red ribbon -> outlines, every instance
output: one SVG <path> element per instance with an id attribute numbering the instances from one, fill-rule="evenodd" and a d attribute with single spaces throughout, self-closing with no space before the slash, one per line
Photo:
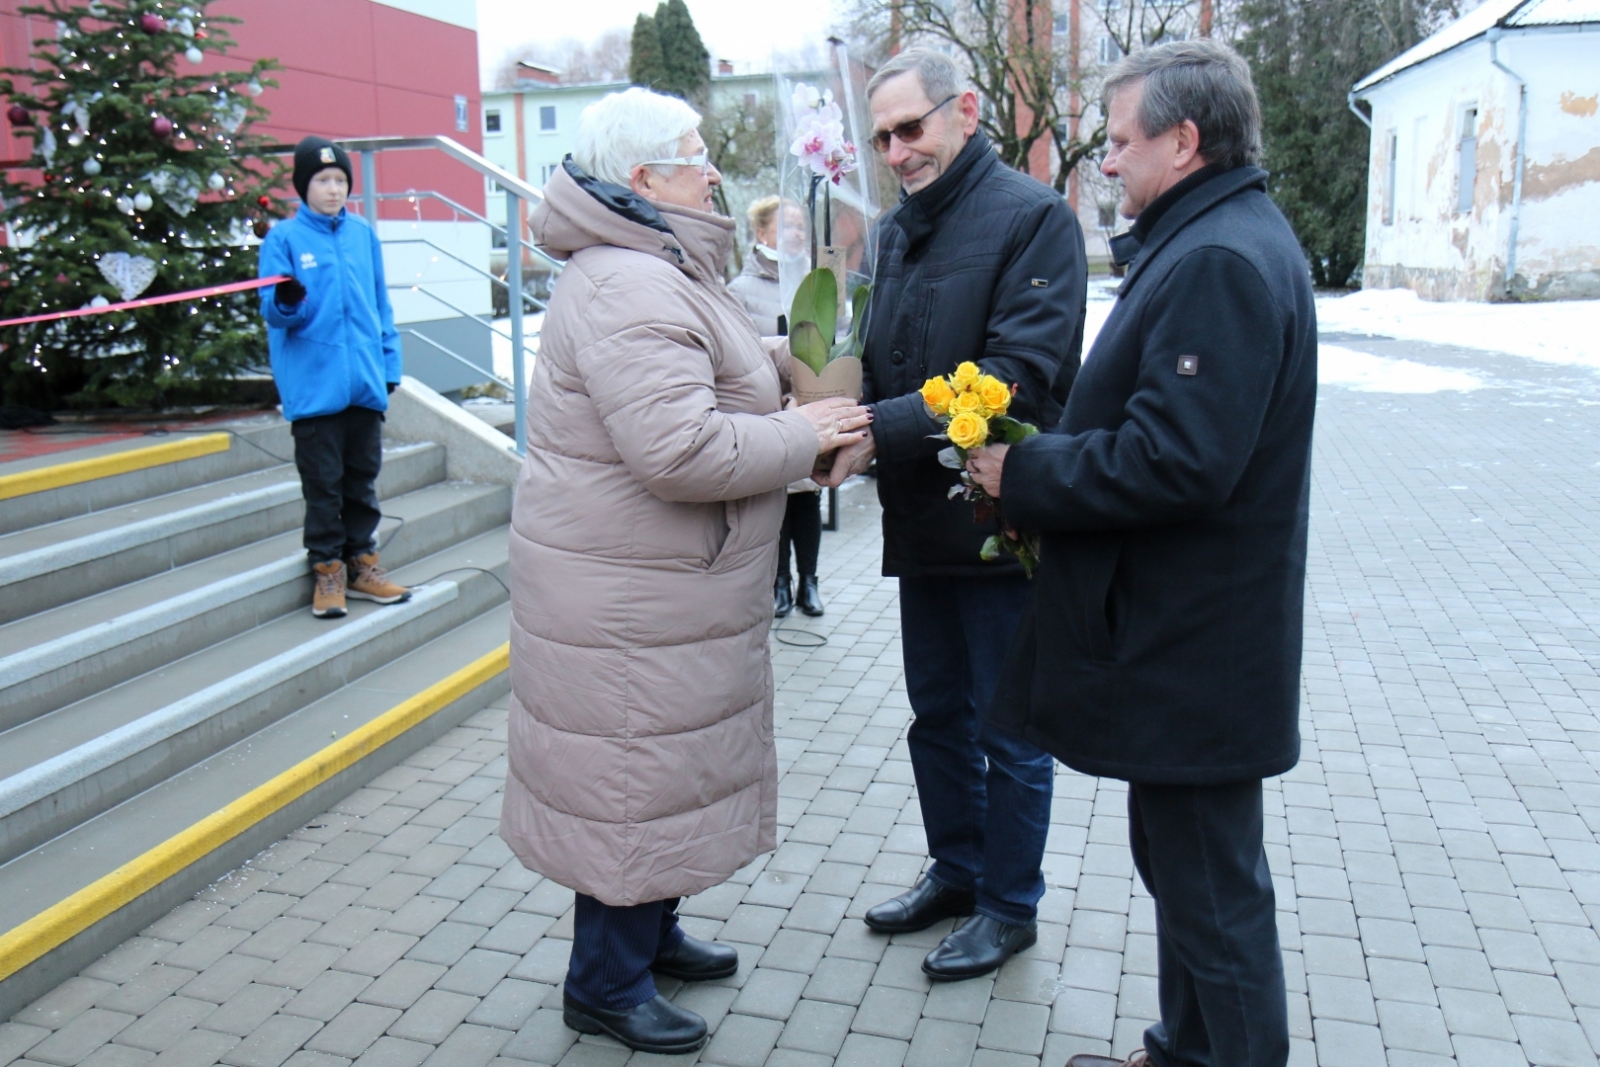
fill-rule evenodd
<path id="1" fill-rule="evenodd" d="M 278 275 L 258 279 L 134 300 L 95 307 L 89 306 L 63 312 L 49 313 L 12 319 L 0 320 L 0 327 L 14 326 L 58 319 L 94 315 L 118 311 L 129 310 L 256 289 L 290 279 L 289 275 Z"/>

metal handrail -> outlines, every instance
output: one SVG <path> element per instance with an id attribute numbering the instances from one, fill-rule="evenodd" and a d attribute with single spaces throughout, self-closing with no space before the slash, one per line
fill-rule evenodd
<path id="1" fill-rule="evenodd" d="M 423 244 L 487 279 L 493 284 L 509 289 L 508 282 L 489 271 L 484 270 L 428 239 L 422 238 L 406 238 L 384 242 L 391 245 Z M 542 312 L 546 310 L 544 303 L 537 298 L 525 292 L 522 299 L 532 303 L 537 311 Z M 390 289 L 417 288 L 414 283 L 397 283 L 388 285 Z"/>
<path id="2" fill-rule="evenodd" d="M 522 200 L 543 202 L 543 194 L 540 190 L 450 138 L 435 135 L 420 137 L 402 137 L 390 136 L 342 139 L 338 142 L 344 149 L 361 155 L 363 215 L 375 229 L 378 221 L 378 200 L 375 159 L 379 151 L 430 149 L 439 151 L 483 176 L 492 179 L 506 193 L 508 246 L 513 219 L 517 220 L 516 245 L 526 247 L 521 235 Z M 519 455 L 526 452 L 525 412 L 526 402 L 525 342 L 523 336 L 524 314 L 510 314 L 516 447 Z M 522 254 L 507 255 L 507 285 L 511 292 L 522 293 Z M 481 321 L 428 290 L 413 286 L 418 291 L 476 321 Z M 494 333 L 501 333 L 488 323 L 483 324 Z"/>
<path id="3" fill-rule="evenodd" d="M 427 343 L 447 356 L 471 368 L 475 371 L 506 388 L 510 389 L 512 384 L 491 371 L 487 371 L 483 368 L 424 334 L 412 328 L 407 328 L 399 332 L 407 334 Z"/>
<path id="4" fill-rule="evenodd" d="M 446 196 L 433 190 L 409 190 L 402 193 L 377 193 L 377 200 L 392 200 L 411 199 L 422 197 L 438 200 L 453 210 L 487 226 L 492 232 L 500 235 L 509 242 L 508 228 L 494 224 L 486 218 Z M 552 269 L 552 273 L 559 274 L 566 265 L 527 240 L 521 240 L 522 247 L 544 261 Z"/>

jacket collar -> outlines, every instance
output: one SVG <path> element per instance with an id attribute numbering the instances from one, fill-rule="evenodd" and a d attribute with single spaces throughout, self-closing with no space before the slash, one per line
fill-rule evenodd
<path id="1" fill-rule="evenodd" d="M 297 221 L 323 233 L 333 233 L 340 229 L 348 217 L 348 209 L 343 207 L 336 216 L 327 216 L 315 211 L 308 206 L 302 203 L 295 216 Z"/>
<path id="2" fill-rule="evenodd" d="M 982 131 L 974 133 L 946 171 L 926 187 L 912 194 L 904 194 L 893 219 L 906 234 L 908 241 L 908 251 L 912 251 L 931 238 L 943 216 L 956 204 L 999 163 L 990 142 Z"/>
<path id="3" fill-rule="evenodd" d="M 768 259 L 757 247 L 753 246 L 745 258 L 745 262 L 741 273 L 762 279 L 775 281 L 779 279 L 779 269 L 777 261 Z"/>
<path id="4" fill-rule="evenodd" d="M 1243 166 L 1219 173 L 1182 194 L 1167 207 L 1136 251 L 1132 267 L 1118 290 L 1119 297 L 1125 295 L 1157 252 L 1188 224 L 1223 201 L 1246 189 L 1258 188 L 1265 193 L 1268 174 L 1259 167 Z"/>
<path id="5" fill-rule="evenodd" d="M 731 252 L 735 231 L 733 220 L 711 213 L 650 201 L 622 186 L 586 175 L 569 157 L 545 186 L 545 197 L 530 217 L 530 227 L 537 245 L 556 258 L 564 259 L 579 250 L 600 244 L 626 248 L 661 257 L 696 278 L 720 279 Z"/>

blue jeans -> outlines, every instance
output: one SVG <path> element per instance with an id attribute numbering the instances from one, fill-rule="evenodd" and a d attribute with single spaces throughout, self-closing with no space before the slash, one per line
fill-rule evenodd
<path id="1" fill-rule="evenodd" d="M 652 999 L 658 994 L 649 968 L 661 951 L 674 949 L 685 937 L 678 925 L 676 910 L 678 898 L 629 906 L 611 906 L 583 893 L 575 894 L 574 936 L 565 990 L 582 1005 L 622 1012 Z"/>
<path id="2" fill-rule="evenodd" d="M 1048 830 L 1054 770 L 1052 757 L 1017 737 L 988 727 L 983 720 L 1014 630 L 1028 594 L 1028 581 L 1020 576 L 964 578 L 900 578 L 902 641 L 908 694 L 914 717 L 907 739 L 933 865 L 928 876 L 947 887 L 976 892 L 978 912 L 1005 923 L 1020 924 L 1034 920 L 1044 885 L 1041 864 Z"/>

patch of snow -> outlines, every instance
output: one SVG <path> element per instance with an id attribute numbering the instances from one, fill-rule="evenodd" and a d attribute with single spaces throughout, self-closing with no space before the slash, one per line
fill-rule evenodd
<path id="1" fill-rule="evenodd" d="M 1318 379 L 1320 385 L 1339 385 L 1356 391 L 1411 394 L 1447 391 L 1470 391 L 1483 387 L 1484 381 L 1469 373 L 1403 359 L 1387 358 L 1357 351 L 1333 344 L 1321 343 L 1318 352 Z"/>
<path id="2" fill-rule="evenodd" d="M 1523 303 L 1426 302 L 1408 289 L 1370 289 L 1340 297 L 1318 297 L 1317 308 L 1319 331 L 1367 334 L 1505 353 L 1542 362 L 1600 369 L 1600 300 Z"/>
<path id="3" fill-rule="evenodd" d="M 513 370 L 512 349 L 509 337 L 501 334 L 510 334 L 510 318 L 495 318 L 493 322 L 496 331 L 491 336 L 494 373 L 505 381 L 513 381 Z M 531 377 L 532 364 L 538 348 L 538 334 L 542 327 L 544 313 L 524 315 L 525 373 Z"/>

